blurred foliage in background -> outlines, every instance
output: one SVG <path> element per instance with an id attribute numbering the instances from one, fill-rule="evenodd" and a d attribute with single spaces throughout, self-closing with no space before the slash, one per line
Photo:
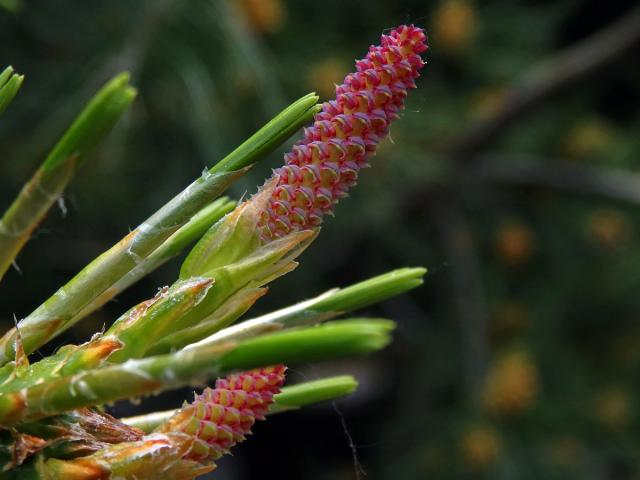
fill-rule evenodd
<path id="1" fill-rule="evenodd" d="M 636 172 L 640 155 L 640 12 L 632 1 L 571 0 L 532 2 L 453 0 L 412 1 L 332 0 L 61 1 L 2 0 L 0 12 L 0 61 L 25 74 L 27 84 L 0 126 L 0 203 L 7 205 L 83 102 L 114 72 L 127 68 L 140 94 L 131 112 L 74 181 L 61 208 L 42 225 L 15 269 L 5 277 L 6 298 L 0 298 L 0 318 L 5 328 L 37 306 L 38 302 L 189 182 L 201 170 L 224 155 L 290 101 L 313 89 L 328 100 L 366 42 L 375 43 L 381 30 L 406 21 L 425 26 L 430 36 L 429 62 L 402 118 L 392 129 L 393 148 L 380 147 L 374 168 L 363 173 L 353 200 L 325 225 L 323 235 L 303 257 L 303 267 L 271 287 L 278 292 L 257 305 L 257 313 L 403 265 L 426 265 L 431 270 L 424 288 L 383 305 L 377 313 L 399 320 L 400 331 L 392 348 L 376 358 L 349 362 L 364 386 L 358 395 L 343 402 L 272 419 L 233 458 L 225 460 L 217 478 L 254 479 L 266 463 L 284 479 L 376 479 L 455 478 L 640 479 L 640 178 Z M 59 342 L 81 340 L 174 277 L 176 261 L 158 270 Z M 233 188 L 236 197 L 253 190 L 281 159 L 275 155 Z M 327 372 L 303 368 L 292 374 L 309 379 Z M 321 368 L 340 373 L 348 366 L 337 363 Z M 134 412 L 132 405 L 115 405 L 120 413 Z M 154 408 L 171 407 L 149 398 Z"/>

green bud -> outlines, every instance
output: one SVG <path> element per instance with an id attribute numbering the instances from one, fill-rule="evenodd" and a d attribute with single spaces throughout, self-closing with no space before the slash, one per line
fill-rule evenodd
<path id="1" fill-rule="evenodd" d="M 2 114 L 17 94 L 24 80 L 24 76 L 22 75 L 14 74 L 13 68 L 10 66 L 0 73 L 0 115 Z"/>

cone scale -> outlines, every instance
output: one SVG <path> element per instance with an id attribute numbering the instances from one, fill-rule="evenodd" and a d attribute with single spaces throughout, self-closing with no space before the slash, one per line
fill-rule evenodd
<path id="1" fill-rule="evenodd" d="M 155 433 L 179 432 L 193 437 L 193 445 L 184 458 L 204 463 L 214 461 L 227 453 L 236 444 L 244 440 L 255 422 L 264 418 L 273 402 L 274 395 L 280 392 L 280 388 L 283 384 L 286 367 L 279 365 L 256 369 L 218 379 L 214 389 L 206 388 L 192 403 L 185 406 L 166 422 L 156 429 Z"/>
<path id="2" fill-rule="evenodd" d="M 306 129 L 304 136 L 285 156 L 285 165 L 273 171 L 278 182 L 260 221 L 262 240 L 266 241 L 286 235 L 293 231 L 308 229 L 320 225 L 323 216 L 331 213 L 335 205 L 357 181 L 359 171 L 368 166 L 367 159 L 375 153 L 378 142 L 388 135 L 390 124 L 403 108 L 407 91 L 416 87 L 415 82 L 424 63 L 419 54 L 427 49 L 425 33 L 412 25 L 398 27 L 382 37 L 380 46 L 371 46 L 365 58 L 356 62 L 356 72 L 346 76 L 343 84 L 336 87 L 336 99 L 323 104 L 312 126 Z"/>

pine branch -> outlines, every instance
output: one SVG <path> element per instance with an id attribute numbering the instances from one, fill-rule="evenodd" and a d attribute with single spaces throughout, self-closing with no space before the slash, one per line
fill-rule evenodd
<path id="1" fill-rule="evenodd" d="M 18 325 L 25 350 L 28 354 L 70 327 L 80 319 L 79 314 L 107 290 L 140 265 L 160 246 L 193 217 L 197 212 L 224 192 L 231 183 L 244 174 L 248 167 L 276 148 L 303 125 L 309 122 L 316 111 L 317 96 L 309 94 L 291 105 L 225 158 L 217 165 L 206 171 L 195 181 L 110 249 L 98 257 L 26 318 L 20 321 Z M 0 341 L 0 364 L 4 364 L 14 359 L 17 333 L 15 327 L 5 334 Z"/>
<path id="2" fill-rule="evenodd" d="M 226 197 L 221 197 L 201 210 L 146 258 L 135 268 L 131 270 L 117 282 L 86 306 L 71 322 L 74 323 L 87 316 L 101 307 L 120 293 L 162 265 L 170 259 L 178 255 L 189 245 L 193 243 L 198 239 L 213 225 L 225 215 L 235 208 L 236 202 L 230 200 Z"/>
<path id="3" fill-rule="evenodd" d="M 110 131 L 132 101 L 136 94 L 135 90 L 128 85 L 128 74 L 121 74 L 105 85 L 87 105 L 54 147 L 41 166 L 25 186 L 0 221 L 0 278 L 4 275 L 17 255 L 50 208 L 59 198 L 80 165 Z M 10 87 L 13 79 L 19 78 L 14 76 L 3 89 Z M 2 107 L 2 101 L 0 92 L 0 110 Z"/>
<path id="4" fill-rule="evenodd" d="M 205 345 L 214 346 L 220 346 L 231 341 L 237 341 L 277 330 L 313 325 L 336 317 L 342 314 L 366 307 L 410 290 L 417 287 L 423 283 L 422 278 L 427 270 L 423 268 L 404 268 L 388 272 L 342 289 L 333 289 L 314 298 L 256 318 L 247 320 L 219 331 L 202 340 L 187 346 L 186 349 L 194 348 Z"/>
<path id="5" fill-rule="evenodd" d="M 372 352 L 380 349 L 388 344 L 394 323 L 386 320 L 359 319 L 335 322 L 316 327 L 278 332 L 222 346 L 200 346 L 170 354 L 156 356 L 86 371 L 70 376 L 48 380 L 26 388 L 0 394 L 0 424 L 6 426 L 56 415 L 72 409 L 97 405 L 123 399 L 137 397 L 183 386 L 202 383 L 230 372 L 280 363 L 293 364 Z"/>
<path id="6" fill-rule="evenodd" d="M 475 160 L 502 135 L 510 128 L 517 124 L 517 120 L 543 105 L 558 94 L 586 79 L 605 68 L 612 62 L 624 55 L 640 44 L 640 7 L 635 7 L 609 26 L 576 44 L 565 49 L 546 62 L 525 73 L 521 79 L 508 96 L 503 107 L 489 118 L 474 124 L 464 130 L 450 142 L 452 157 L 462 163 L 470 163 Z"/>

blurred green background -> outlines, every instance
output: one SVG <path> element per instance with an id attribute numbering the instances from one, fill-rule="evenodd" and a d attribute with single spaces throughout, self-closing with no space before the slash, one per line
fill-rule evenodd
<path id="1" fill-rule="evenodd" d="M 424 287 L 365 313 L 392 317 L 400 323 L 394 344 L 379 356 L 294 369 L 291 379 L 312 378 L 329 373 L 354 372 L 361 382 L 359 394 L 342 401 L 276 417 L 256 428 L 256 435 L 223 460 L 213 478 L 349 479 L 484 478 L 507 479 L 640 479 L 640 175 L 640 9 L 631 1 L 565 0 L 561 1 L 385 0 L 338 1 L 250 0 L 70 1 L 0 0 L 0 65 L 10 64 L 27 77 L 21 92 L 0 122 L 0 204 L 7 206 L 84 102 L 115 72 L 128 69 L 140 94 L 130 112 L 78 175 L 64 198 L 66 208 L 53 211 L 16 262 L 21 270 L 7 273 L 0 300 L 0 319 L 7 329 L 99 254 L 295 98 L 315 89 L 325 100 L 383 30 L 405 22 L 425 26 L 430 40 L 428 63 L 404 113 L 348 201 L 341 204 L 295 272 L 276 282 L 254 310 L 257 314 L 401 266 L 425 265 L 430 270 Z M 175 277 L 178 259 L 136 285 L 57 342 L 81 341 Z M 281 160 L 281 151 L 251 171 L 230 193 L 237 198 L 252 192 Z M 145 400 L 142 407 L 116 404 L 115 413 L 176 406 L 187 393 Z"/>

